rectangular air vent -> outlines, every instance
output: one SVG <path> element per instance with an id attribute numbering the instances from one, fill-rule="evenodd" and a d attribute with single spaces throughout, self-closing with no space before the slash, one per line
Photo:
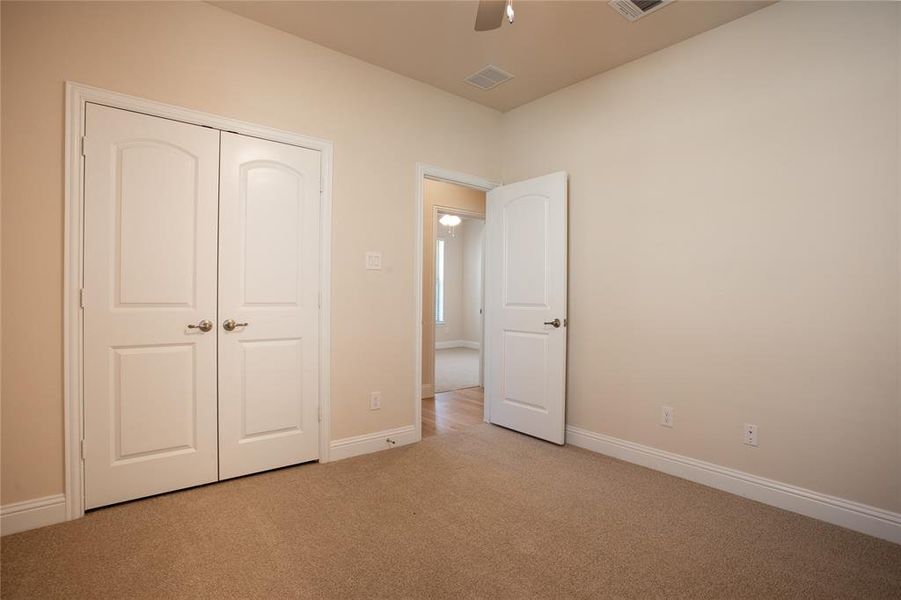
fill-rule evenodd
<path id="1" fill-rule="evenodd" d="M 672 2 L 674 0 L 610 0 L 609 5 L 623 16 L 630 21 L 635 21 L 655 11 Z"/>
<path id="2" fill-rule="evenodd" d="M 483 90 L 489 90 L 511 79 L 513 75 L 493 65 L 487 65 L 481 70 L 466 78 L 465 81 L 470 84 Z"/>

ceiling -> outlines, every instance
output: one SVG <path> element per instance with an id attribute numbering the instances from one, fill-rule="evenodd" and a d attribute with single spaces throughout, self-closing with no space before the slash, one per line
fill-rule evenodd
<path id="1" fill-rule="evenodd" d="M 504 23 L 498 31 L 475 32 L 473 28 L 478 3 L 473 1 L 213 1 L 219 7 L 504 112 L 562 88 L 745 15 L 772 3 L 768 1 L 677 1 L 631 23 L 614 11 L 605 1 L 534 1 L 514 0 L 515 24 Z M 489 63 L 514 74 L 514 79 L 485 92 L 463 81 Z"/>

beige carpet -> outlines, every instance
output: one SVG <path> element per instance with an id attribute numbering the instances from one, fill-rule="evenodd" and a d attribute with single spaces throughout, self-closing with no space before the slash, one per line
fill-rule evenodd
<path id="1" fill-rule="evenodd" d="M 467 348 L 448 348 L 446 349 L 436 349 L 435 354 L 435 392 L 438 393 L 479 386 L 479 358 L 480 354 L 478 350 Z"/>
<path id="2" fill-rule="evenodd" d="M 310 464 L 91 512 L 84 519 L 2 538 L 2 598 L 562 598 L 901 598 L 901 547 L 579 449 L 555 446 L 485 424 L 458 433 L 436 436 L 415 445 L 325 465 Z"/>

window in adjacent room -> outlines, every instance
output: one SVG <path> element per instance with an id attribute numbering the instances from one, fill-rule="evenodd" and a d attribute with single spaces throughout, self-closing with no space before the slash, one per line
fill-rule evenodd
<path id="1" fill-rule="evenodd" d="M 436 323 L 444 323 L 444 287 L 445 259 L 445 240 L 440 239 L 437 241 L 436 256 L 436 277 L 435 292 L 436 304 L 435 309 Z"/>

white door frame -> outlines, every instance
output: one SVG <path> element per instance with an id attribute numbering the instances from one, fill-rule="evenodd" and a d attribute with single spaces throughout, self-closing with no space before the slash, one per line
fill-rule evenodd
<path id="1" fill-rule="evenodd" d="M 319 387 L 320 428 L 319 435 L 319 462 L 327 462 L 329 458 L 330 436 L 330 373 L 331 211 L 333 142 L 281 130 L 144 99 L 72 82 L 66 82 L 64 262 L 64 309 L 63 320 L 64 354 L 64 440 L 66 517 L 69 521 L 84 515 L 84 488 L 81 449 L 83 418 L 82 352 L 83 320 L 81 305 L 83 246 L 83 181 L 82 140 L 85 133 L 85 110 L 88 102 L 312 149 L 321 152 L 320 270 L 321 285 Z"/>
<path id="2" fill-rule="evenodd" d="M 423 260 L 425 179 L 431 179 L 456 184 L 486 192 L 502 184 L 481 177 L 453 171 L 439 167 L 422 163 L 416 163 L 416 198 L 414 230 L 414 309 L 415 326 L 414 347 L 414 374 L 413 391 L 415 438 L 416 443 L 422 439 L 422 373 L 423 369 L 422 358 L 422 350 L 423 328 L 422 324 L 423 308 Z M 484 420 L 489 421 L 488 406 L 485 402 Z"/>

